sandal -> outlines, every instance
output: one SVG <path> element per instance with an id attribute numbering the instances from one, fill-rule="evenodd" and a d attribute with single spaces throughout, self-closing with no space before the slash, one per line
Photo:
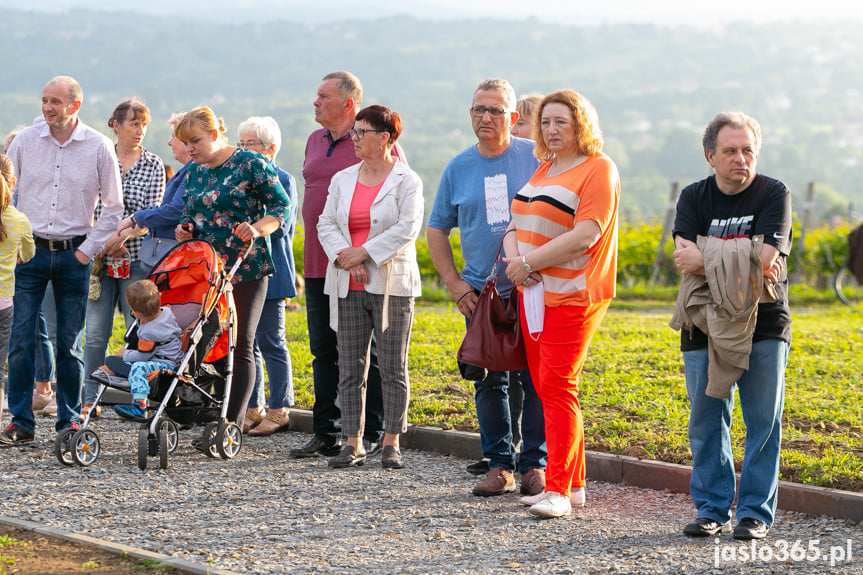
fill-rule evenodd
<path id="1" fill-rule="evenodd" d="M 262 408 L 248 408 L 246 412 L 242 430 L 244 434 L 248 432 L 263 421 L 265 412 Z"/>
<path id="2" fill-rule="evenodd" d="M 101 413 L 101 405 L 96 405 L 94 411 L 94 404 L 90 402 L 85 402 L 82 406 L 79 418 L 80 418 L 81 422 L 85 420 L 88 414 L 93 410 L 92 416 L 91 420 L 100 417 Z"/>
<path id="3" fill-rule="evenodd" d="M 280 432 L 287 431 L 289 427 L 289 415 L 287 409 L 279 409 L 277 410 L 268 410 L 262 422 L 249 431 L 249 436 L 265 436 Z"/>
<path id="4" fill-rule="evenodd" d="M 32 409 L 34 413 L 42 411 L 54 398 L 53 390 L 50 394 L 42 394 L 35 391 L 32 398 Z"/>

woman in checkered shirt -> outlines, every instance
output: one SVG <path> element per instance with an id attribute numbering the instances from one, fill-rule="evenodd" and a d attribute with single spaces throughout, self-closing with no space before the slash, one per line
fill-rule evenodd
<path id="1" fill-rule="evenodd" d="M 88 377 L 94 370 L 103 364 L 112 330 L 115 311 L 118 305 L 123 313 L 127 330 L 135 322 L 124 296 L 126 287 L 133 282 L 146 277 L 138 257 L 138 251 L 143 238 L 137 237 L 126 240 L 117 233 L 108 242 L 103 253 L 103 270 L 100 278 L 91 277 L 91 291 L 86 316 L 85 351 L 84 355 L 86 384 L 82 418 L 92 409 L 99 385 Z M 165 189 L 165 171 L 162 159 L 141 147 L 150 121 L 150 111 L 142 102 L 133 99 L 124 101 L 116 107 L 107 124 L 116 133 L 117 141 L 115 148 L 122 176 L 124 211 L 124 219 L 138 211 L 160 205 Z M 94 268 L 100 267 L 94 261 Z"/>

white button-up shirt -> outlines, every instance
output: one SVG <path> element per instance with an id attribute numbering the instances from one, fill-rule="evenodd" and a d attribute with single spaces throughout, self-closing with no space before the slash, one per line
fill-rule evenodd
<path id="1" fill-rule="evenodd" d="M 62 145 L 52 136 L 49 126 L 41 122 L 24 129 L 14 138 L 8 153 L 15 166 L 18 182 L 16 190 L 17 208 L 27 216 L 31 223 L 34 235 L 54 239 L 67 239 L 83 235 L 88 237 L 77 249 L 91 258 L 101 252 L 107 241 L 118 228 L 123 212 L 121 178 L 113 143 L 105 136 L 86 125 L 79 119 L 71 137 Z M 100 196 L 103 208 L 99 219 L 94 224 L 94 211 Z"/>

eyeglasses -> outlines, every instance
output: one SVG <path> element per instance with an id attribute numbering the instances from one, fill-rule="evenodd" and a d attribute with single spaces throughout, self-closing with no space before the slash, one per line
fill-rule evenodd
<path id="1" fill-rule="evenodd" d="M 368 132 L 375 133 L 381 133 L 386 131 L 384 130 L 370 129 L 356 128 L 352 128 L 349 133 L 351 137 L 358 140 L 362 140 Z"/>
<path id="2" fill-rule="evenodd" d="M 261 147 L 265 146 L 263 142 L 259 140 L 249 140 L 244 142 L 242 141 L 236 143 L 237 147 L 246 148 L 261 146 Z"/>
<path id="3" fill-rule="evenodd" d="M 500 118 L 504 116 L 508 111 L 502 108 L 481 106 L 472 106 L 470 110 L 471 115 L 477 118 L 482 118 L 486 112 L 493 118 Z"/>

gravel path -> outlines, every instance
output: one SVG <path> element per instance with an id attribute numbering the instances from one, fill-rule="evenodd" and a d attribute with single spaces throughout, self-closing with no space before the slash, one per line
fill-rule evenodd
<path id="1" fill-rule="evenodd" d="M 151 458 L 145 473 L 136 468 L 136 426 L 104 418 L 93 425 L 102 440 L 103 455 L 91 468 L 63 467 L 54 458 L 46 420 L 40 420 L 35 446 L 0 450 L 2 490 L 0 514 L 244 573 L 620 573 L 817 573 L 860 574 L 863 570 L 863 529 L 840 520 L 780 512 L 768 539 L 753 546 L 729 538 L 696 540 L 681 535 L 682 526 L 694 515 L 688 496 L 602 483 L 588 483 L 588 506 L 561 520 L 538 520 L 528 515 L 515 494 L 492 498 L 476 498 L 469 492 L 477 479 L 463 471 L 466 460 L 406 449 L 406 470 L 382 470 L 377 458 L 358 469 L 328 470 L 325 459 L 288 460 L 288 450 L 305 442 L 309 436 L 293 432 L 265 438 L 248 438 L 236 460 L 210 460 L 189 446 L 189 442 L 201 430 L 181 432 L 181 443 L 167 470 L 158 470 L 158 460 Z M 745 561 L 743 555 L 754 549 L 761 559 Z"/>

